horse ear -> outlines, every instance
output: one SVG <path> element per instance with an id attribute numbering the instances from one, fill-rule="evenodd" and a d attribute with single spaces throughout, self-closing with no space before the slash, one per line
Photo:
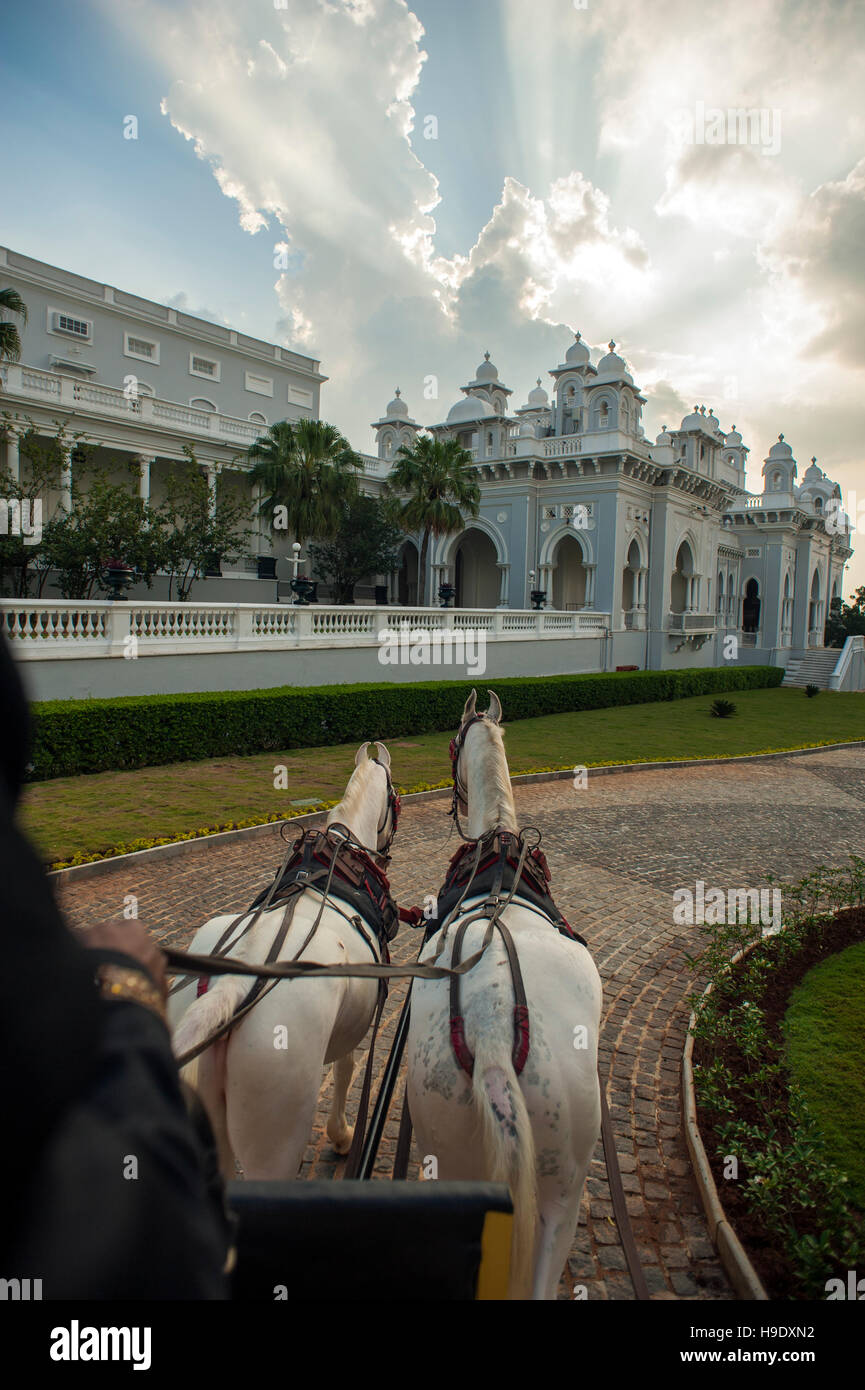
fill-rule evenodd
<path id="1" fill-rule="evenodd" d="M 391 766 L 391 760 L 389 752 L 385 745 L 383 743 L 376 741 L 376 747 L 378 754 L 378 758 L 389 770 Z"/>
<path id="2" fill-rule="evenodd" d="M 490 701 L 487 713 L 487 718 L 497 724 L 501 723 L 503 713 L 501 703 L 498 697 L 494 691 L 489 690 Z"/>
<path id="3" fill-rule="evenodd" d="M 462 717 L 462 723 L 474 715 L 476 709 L 477 693 L 476 689 L 472 689 L 471 693 L 465 704 Z"/>
<path id="4" fill-rule="evenodd" d="M 369 742 L 365 742 L 358 748 L 355 758 L 355 766 L 359 767 L 368 757 Z"/>

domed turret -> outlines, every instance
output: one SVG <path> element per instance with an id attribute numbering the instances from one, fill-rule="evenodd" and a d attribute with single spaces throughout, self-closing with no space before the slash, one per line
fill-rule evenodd
<path id="1" fill-rule="evenodd" d="M 549 398 L 547 393 L 541 384 L 541 378 L 537 378 L 537 382 L 536 387 L 529 392 L 527 403 L 528 408 L 543 408 L 545 409 L 549 407 Z"/>
<path id="2" fill-rule="evenodd" d="M 609 350 L 607 354 L 601 358 L 597 366 L 597 370 L 599 381 L 604 379 L 613 380 L 623 380 L 632 384 L 632 378 L 622 357 L 615 352 L 616 343 L 612 339 L 608 345 Z"/>
<path id="3" fill-rule="evenodd" d="M 484 355 L 484 360 L 478 367 L 476 373 L 476 380 L 479 382 L 492 382 L 498 380 L 498 371 L 494 364 L 490 361 L 490 354 L 487 350 Z"/>
<path id="4" fill-rule="evenodd" d="M 763 492 L 794 495 L 794 481 L 797 475 L 797 465 L 790 446 L 784 439 L 784 434 L 780 434 L 776 443 L 772 445 L 764 462 L 762 473 L 765 480 Z"/>
<path id="5" fill-rule="evenodd" d="M 581 332 L 575 333 L 575 341 L 568 349 L 565 356 L 565 361 L 568 365 L 577 367 L 588 364 L 590 359 L 590 352 L 586 344 L 582 341 Z"/>
<path id="6" fill-rule="evenodd" d="M 478 396 L 470 395 L 458 401 L 452 406 L 448 414 L 446 424 L 454 425 L 482 420 L 498 418 L 496 412 L 489 402 Z"/>

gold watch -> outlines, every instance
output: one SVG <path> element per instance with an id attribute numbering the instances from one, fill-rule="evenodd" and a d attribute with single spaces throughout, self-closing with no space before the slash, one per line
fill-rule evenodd
<path id="1" fill-rule="evenodd" d="M 165 1023 L 166 1018 L 164 1001 L 161 992 L 142 971 L 112 963 L 103 963 L 96 968 L 95 981 L 102 997 L 109 1000 L 136 1002 L 150 1009 Z"/>

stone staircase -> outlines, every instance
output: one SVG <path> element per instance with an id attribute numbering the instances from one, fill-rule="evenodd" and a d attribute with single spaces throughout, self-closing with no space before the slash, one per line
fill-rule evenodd
<path id="1" fill-rule="evenodd" d="M 829 688 L 829 679 L 835 668 L 841 654 L 840 650 L 834 649 L 812 648 L 789 659 L 781 685 L 803 688 L 810 684 L 825 690 Z"/>

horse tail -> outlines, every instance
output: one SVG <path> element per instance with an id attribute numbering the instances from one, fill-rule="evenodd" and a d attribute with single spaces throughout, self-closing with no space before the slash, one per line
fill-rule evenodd
<path id="1" fill-rule="evenodd" d="M 231 1019 L 248 991 L 250 982 L 247 978 L 236 976 L 221 976 L 203 995 L 192 1003 L 183 1015 L 173 1036 L 172 1043 L 174 1054 L 178 1058 L 203 1042 Z M 198 1083 L 200 1054 L 181 1068 L 180 1077 L 197 1091 Z"/>
<path id="2" fill-rule="evenodd" d="M 500 1040 L 478 1038 L 473 1075 L 473 1096 L 481 1118 L 485 1164 L 490 1181 L 506 1183 L 510 1189 L 514 1210 L 514 1216 L 509 1293 L 510 1299 L 530 1299 L 532 1294 L 535 1237 L 537 1222 L 537 1198 L 534 1139 L 528 1112 L 511 1057 L 511 1043 Z"/>

